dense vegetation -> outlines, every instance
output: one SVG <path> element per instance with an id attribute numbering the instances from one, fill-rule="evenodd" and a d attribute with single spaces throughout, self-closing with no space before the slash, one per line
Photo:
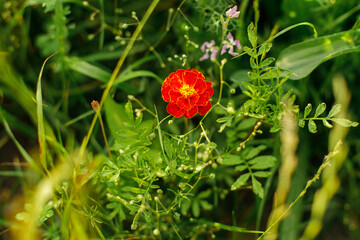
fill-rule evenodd
<path id="1" fill-rule="evenodd" d="M 0 5 L 0 180 L 1 187 L 0 234 L 5 239 L 301 239 L 360 239 L 360 169 L 359 110 L 360 98 L 358 87 L 360 76 L 360 6 L 358 0 L 280 0 L 258 1 L 213 0 L 91 1 L 69 0 L 1 0 Z"/>

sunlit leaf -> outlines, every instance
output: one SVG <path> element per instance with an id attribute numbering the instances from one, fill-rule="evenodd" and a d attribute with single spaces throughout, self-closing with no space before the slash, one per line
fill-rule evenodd
<path id="1" fill-rule="evenodd" d="M 249 178 L 250 177 L 250 173 L 247 173 L 243 174 L 232 184 L 231 189 L 233 191 L 239 188 L 245 184 Z"/>
<path id="2" fill-rule="evenodd" d="M 341 104 L 337 104 L 333 106 L 328 115 L 327 118 L 330 118 L 336 115 L 337 114 L 341 111 Z"/>
<path id="3" fill-rule="evenodd" d="M 254 177 L 252 177 L 252 182 L 253 192 L 257 195 L 262 199 L 264 195 L 264 190 L 260 182 Z"/>
<path id="4" fill-rule="evenodd" d="M 359 123 L 358 122 L 354 122 L 350 120 L 342 118 L 332 118 L 331 120 L 336 123 L 344 127 L 355 127 L 359 125 Z"/>
<path id="5" fill-rule="evenodd" d="M 324 103 L 322 103 L 318 105 L 315 111 L 315 113 L 314 117 L 318 117 L 320 115 L 324 112 L 326 108 L 326 104 Z"/>
<path id="6" fill-rule="evenodd" d="M 317 131 L 317 127 L 315 123 L 311 118 L 308 123 L 308 128 L 311 133 L 316 133 Z"/>
<path id="7" fill-rule="evenodd" d="M 306 118 L 308 116 L 312 109 L 312 107 L 311 103 L 308 103 L 306 107 L 305 106 L 304 114 L 304 118 Z"/>
<path id="8" fill-rule="evenodd" d="M 295 80 L 303 78 L 307 76 L 320 64 L 330 59 L 343 54 L 360 51 L 360 43 L 358 40 L 360 36 L 360 29 L 355 30 L 351 30 L 308 40 L 291 45 L 282 51 L 276 63 L 276 66 L 289 71 L 293 73 L 290 78 Z"/>

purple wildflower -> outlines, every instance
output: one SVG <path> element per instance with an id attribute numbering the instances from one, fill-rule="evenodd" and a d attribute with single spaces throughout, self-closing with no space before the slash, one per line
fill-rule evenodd
<path id="1" fill-rule="evenodd" d="M 235 4 L 235 6 L 231 8 L 227 11 L 226 12 L 226 16 L 230 18 L 235 18 L 239 17 L 240 13 L 240 11 L 237 11 L 237 7 Z"/>
<path id="2" fill-rule="evenodd" d="M 205 53 L 199 60 L 202 61 L 210 58 L 211 59 L 215 59 L 218 51 L 218 48 L 213 45 L 215 45 L 215 41 L 213 40 L 211 40 L 210 43 L 206 41 L 206 43 L 205 41 L 201 47 L 201 51 Z M 210 51 L 210 55 L 209 57 L 209 53 Z"/>
<path id="3" fill-rule="evenodd" d="M 231 33 L 229 32 L 227 36 L 227 39 L 229 40 L 224 40 L 223 43 L 224 44 L 221 51 L 221 55 L 224 54 L 229 48 L 228 53 L 231 54 L 233 56 L 235 56 L 239 54 L 239 53 L 234 52 L 234 45 L 239 51 L 241 48 L 240 42 L 239 40 L 235 40 L 234 42 L 234 39 Z"/>

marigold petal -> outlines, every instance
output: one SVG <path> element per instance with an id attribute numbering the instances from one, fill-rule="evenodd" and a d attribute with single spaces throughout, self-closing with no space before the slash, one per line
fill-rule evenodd
<path id="1" fill-rule="evenodd" d="M 187 118 L 191 118 L 198 113 L 198 107 L 196 106 L 194 107 L 188 111 L 185 112 L 184 117 Z"/>
<path id="2" fill-rule="evenodd" d="M 207 86 L 204 80 L 203 79 L 199 79 L 199 77 L 194 87 L 195 91 L 199 94 L 201 94 L 206 90 Z"/>
<path id="3" fill-rule="evenodd" d="M 194 107 L 197 103 L 200 97 L 199 95 L 195 95 L 189 98 L 188 99 L 191 106 L 192 107 Z"/>
<path id="4" fill-rule="evenodd" d="M 198 106 L 198 111 L 200 115 L 204 115 L 211 109 L 212 105 L 210 101 L 208 101 L 208 103 L 204 106 Z"/>
<path id="5" fill-rule="evenodd" d="M 205 81 L 205 82 L 207 86 L 206 91 L 209 95 L 210 98 L 214 93 L 214 90 L 213 90 L 211 82 L 207 81 Z"/>
<path id="6" fill-rule="evenodd" d="M 182 97 L 181 93 L 175 91 L 171 89 L 169 91 L 170 101 L 174 102 L 175 104 L 180 96 L 181 97 Z"/>
<path id="7" fill-rule="evenodd" d="M 166 84 L 165 81 L 161 89 L 162 96 L 164 100 L 164 101 L 168 102 L 170 101 L 170 97 L 169 92 L 171 89 L 169 84 Z"/>
<path id="8" fill-rule="evenodd" d="M 182 96 L 177 99 L 176 104 L 177 105 L 181 108 L 185 110 L 185 111 L 189 111 L 190 109 L 194 107 L 197 102 L 199 98 L 198 94 L 193 96 L 189 98 L 186 98 Z"/>
<path id="9" fill-rule="evenodd" d="M 190 70 L 184 72 L 183 76 L 183 80 L 184 84 L 186 84 L 190 86 L 191 88 L 196 84 L 197 78 L 197 70 L 193 69 L 193 70 L 190 71 Z M 194 70 L 196 71 L 193 71 Z"/>
<path id="10" fill-rule="evenodd" d="M 184 115 L 185 111 L 185 110 L 178 107 L 175 103 L 171 102 L 167 105 L 166 111 L 167 110 L 168 113 L 177 118 L 178 118 Z"/>
<path id="11" fill-rule="evenodd" d="M 171 78 L 170 79 L 170 84 L 169 84 L 173 90 L 177 91 L 181 91 L 180 90 L 183 85 L 182 79 L 179 79 L 181 78 L 177 75 L 175 75 Z"/>
<path id="12" fill-rule="evenodd" d="M 210 96 L 208 92 L 203 92 L 205 93 L 201 94 L 196 104 L 198 106 L 204 106 L 208 103 L 209 99 Z"/>

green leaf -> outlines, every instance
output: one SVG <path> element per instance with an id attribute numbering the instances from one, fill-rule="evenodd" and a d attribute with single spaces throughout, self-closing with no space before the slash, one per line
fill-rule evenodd
<path id="1" fill-rule="evenodd" d="M 312 109 L 312 107 L 311 103 L 308 103 L 306 107 L 305 106 L 304 114 L 304 118 L 306 118 L 308 116 Z"/>
<path id="2" fill-rule="evenodd" d="M 240 156 L 231 154 L 227 154 L 226 156 L 225 154 L 222 165 L 229 166 L 238 165 L 244 162 L 244 159 L 240 158 Z"/>
<path id="3" fill-rule="evenodd" d="M 130 101 L 125 106 L 116 103 L 113 99 L 109 97 L 105 102 L 104 106 L 106 119 L 111 134 L 115 140 L 115 145 L 110 148 L 115 149 L 121 148 L 135 151 L 139 149 L 144 149 L 152 143 L 148 140 L 148 136 L 153 130 L 154 121 L 150 120 L 140 122 L 135 120 L 133 115 L 133 111 L 132 106 Z"/>
<path id="4" fill-rule="evenodd" d="M 323 124 L 325 127 L 332 128 L 333 126 L 325 119 L 323 119 Z"/>
<path id="5" fill-rule="evenodd" d="M 258 170 L 262 169 L 266 169 L 274 166 L 277 160 L 276 157 L 275 157 L 271 155 L 262 155 L 264 156 L 259 156 L 253 159 L 248 162 L 251 166 L 251 169 L 258 169 Z"/>
<path id="6" fill-rule="evenodd" d="M 302 119 L 298 121 L 300 122 L 298 123 L 299 127 L 303 128 L 305 125 L 305 120 Z"/>
<path id="7" fill-rule="evenodd" d="M 256 69 L 259 68 L 257 64 L 255 62 L 255 58 L 250 58 L 250 64 L 252 69 Z"/>
<path id="8" fill-rule="evenodd" d="M 250 42 L 253 47 L 254 48 L 255 48 L 257 44 L 257 40 L 255 34 L 254 24 L 251 22 L 248 26 L 247 30 L 248 36 Z"/>
<path id="9" fill-rule="evenodd" d="M 248 72 L 248 77 L 253 80 L 258 78 L 259 76 L 259 74 L 255 72 Z"/>
<path id="10" fill-rule="evenodd" d="M 94 65 L 79 58 L 73 57 L 65 59 L 68 66 L 69 67 L 73 70 L 78 72 L 84 75 L 100 81 L 106 83 L 110 79 L 111 73 L 99 66 Z"/>
<path id="11" fill-rule="evenodd" d="M 271 172 L 269 171 L 257 171 L 252 174 L 256 177 L 265 178 L 271 175 Z"/>
<path id="12" fill-rule="evenodd" d="M 341 104 L 337 104 L 333 106 L 328 115 L 327 118 L 330 118 L 336 115 L 337 114 L 341 111 Z"/>
<path id="13" fill-rule="evenodd" d="M 189 210 L 191 206 L 191 202 L 190 200 L 185 198 L 184 200 L 180 202 L 181 206 L 180 207 L 182 216 L 183 215 L 187 215 Z"/>
<path id="14" fill-rule="evenodd" d="M 243 49 L 250 57 L 255 58 L 256 58 L 256 55 L 252 49 L 246 46 L 244 46 Z"/>
<path id="15" fill-rule="evenodd" d="M 259 49 L 258 54 L 258 56 L 263 55 L 263 54 L 268 52 L 271 48 L 272 47 L 272 43 L 268 43 L 267 42 L 263 43 Z"/>
<path id="16" fill-rule="evenodd" d="M 195 217 L 199 217 L 200 213 L 199 199 L 198 201 L 198 199 L 194 199 L 194 201 L 192 203 L 192 212 L 194 216 Z"/>
<path id="17" fill-rule="evenodd" d="M 232 184 L 231 189 L 233 191 L 239 188 L 245 184 L 249 178 L 250 177 L 250 173 L 247 173 L 243 174 Z"/>
<path id="18" fill-rule="evenodd" d="M 200 200 L 200 204 L 203 209 L 208 211 L 213 209 L 213 205 L 208 202 L 204 200 Z"/>
<path id="19" fill-rule="evenodd" d="M 360 34 L 360 29 L 351 30 L 304 41 L 290 46 L 281 52 L 277 62 L 275 65 L 292 73 L 290 78 L 295 80 L 303 78 L 307 76 L 320 64 L 330 59 L 343 54 L 360 51 L 360 44 L 359 40 Z"/>
<path id="20" fill-rule="evenodd" d="M 320 115 L 324 112 L 326 108 L 326 104 L 324 103 L 322 103 L 318 105 L 315 111 L 315 113 L 314 117 L 318 117 Z"/>
<path id="21" fill-rule="evenodd" d="M 205 199 L 211 196 L 212 191 L 213 190 L 209 189 L 205 191 L 203 191 L 197 194 L 197 198 L 201 199 Z"/>
<path id="22" fill-rule="evenodd" d="M 235 167 L 235 170 L 240 172 L 248 168 L 247 167 L 246 165 L 239 165 Z"/>
<path id="23" fill-rule="evenodd" d="M 243 84 L 244 81 L 250 81 L 249 77 L 248 79 L 248 74 L 249 70 L 247 69 L 248 70 L 242 69 L 244 70 L 239 70 L 234 72 L 230 77 L 230 79 L 234 84 L 233 88 L 234 87 L 239 87 L 242 91 L 246 90 L 246 89 Z"/>
<path id="24" fill-rule="evenodd" d="M 262 199 L 264 195 L 264 190 L 260 182 L 254 177 L 252 177 L 252 182 L 253 192 L 257 195 Z"/>
<path id="25" fill-rule="evenodd" d="M 359 123 L 358 122 L 354 122 L 350 120 L 342 118 L 333 118 L 330 120 L 344 127 L 355 127 L 359 125 Z"/>
<path id="26" fill-rule="evenodd" d="M 162 84 L 162 82 L 163 82 L 161 78 L 152 72 L 151 71 L 143 70 L 140 70 L 136 71 L 130 72 L 126 74 L 122 74 L 115 80 L 113 85 L 116 85 L 122 82 L 128 81 L 128 80 L 136 78 L 145 77 L 150 77 L 156 79 L 158 82 Z"/>
<path id="27" fill-rule="evenodd" d="M 316 133 L 317 131 L 317 127 L 315 123 L 311 118 L 308 123 L 308 128 L 311 133 Z"/>
<path id="28" fill-rule="evenodd" d="M 105 83 L 107 83 L 110 78 L 111 74 L 106 68 L 91 63 L 84 60 L 80 58 L 73 57 L 69 57 L 65 59 L 67 64 L 69 68 L 84 75 Z M 126 81 L 136 78 L 144 77 L 148 77 L 156 79 L 160 83 L 162 83 L 162 79 L 151 71 L 144 70 L 130 71 L 126 68 L 115 80 L 113 84 L 115 86 L 120 84 Z"/>
<path id="29" fill-rule="evenodd" d="M 246 154 L 244 154 L 245 159 L 249 159 L 253 158 L 259 154 L 259 153 L 267 148 L 265 145 L 259 145 L 258 147 L 254 148 L 245 148 L 250 150 L 247 150 Z"/>
<path id="30" fill-rule="evenodd" d="M 221 128 L 217 131 L 220 133 L 227 127 L 231 126 L 232 122 L 232 120 L 234 117 L 234 115 L 229 115 L 231 116 L 226 116 L 222 118 L 217 119 L 216 121 L 220 123 L 224 123 L 219 127 Z"/>
<path id="31" fill-rule="evenodd" d="M 266 67 L 275 61 L 275 58 L 271 57 L 269 58 L 268 58 L 261 62 L 260 66 L 261 68 Z"/>

